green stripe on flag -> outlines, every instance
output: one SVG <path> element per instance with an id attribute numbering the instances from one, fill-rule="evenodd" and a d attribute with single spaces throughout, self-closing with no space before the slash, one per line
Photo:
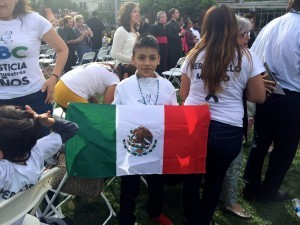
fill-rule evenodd
<path id="1" fill-rule="evenodd" d="M 116 120 L 115 115 L 116 106 L 114 105 L 88 104 L 80 103 L 70 103 L 67 112 L 66 119 L 72 121 L 76 121 L 79 127 L 79 132 L 66 143 L 66 162 L 68 174 L 71 176 L 76 176 L 90 178 L 105 177 L 116 176 L 116 128 L 115 124 Z"/>

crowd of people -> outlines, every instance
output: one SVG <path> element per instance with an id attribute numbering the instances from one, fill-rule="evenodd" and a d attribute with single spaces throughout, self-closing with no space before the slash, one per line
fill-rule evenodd
<path id="1" fill-rule="evenodd" d="M 136 221 L 135 210 L 136 200 L 139 194 L 140 175 L 146 179 L 148 191 L 148 200 L 146 210 L 150 218 L 162 225 L 173 225 L 172 219 L 162 212 L 163 206 L 164 186 L 171 180 L 182 183 L 183 203 L 183 216 L 187 225 L 214 225 L 213 215 L 220 201 L 224 210 L 248 220 L 252 216 L 237 202 L 238 182 L 242 166 L 243 139 L 247 137 L 248 123 L 247 102 L 256 103 L 254 136 L 244 175 L 243 197 L 248 201 L 252 200 L 273 202 L 286 200 L 289 196 L 288 191 L 281 189 L 284 178 L 295 156 L 299 142 L 300 134 L 300 0 L 289 0 L 286 14 L 273 20 L 262 29 L 255 40 L 253 33 L 253 18 L 248 15 L 241 17 L 226 5 L 213 6 L 206 11 L 200 29 L 198 21 L 186 16 L 181 17 L 178 8 L 158 12 L 156 24 L 150 24 L 148 18 L 141 18 L 139 4 L 131 2 L 124 3 L 119 9 L 118 26 L 112 38 L 111 56 L 117 63 L 94 62 L 71 69 L 81 59 L 84 53 L 101 50 L 105 27 L 95 11 L 86 23 L 82 15 L 65 15 L 60 26 L 56 30 L 50 22 L 30 9 L 25 0 L 16 0 L 0 2 L 1 57 L 0 86 L 0 202 L 36 183 L 46 159 L 59 151 L 63 143 L 74 135 L 78 129 L 77 125 L 71 122 L 52 118 L 53 100 L 66 111 L 69 102 L 98 103 L 97 95 L 104 95 L 102 104 L 129 105 L 178 105 L 179 96 L 182 105 L 194 105 L 209 104 L 211 119 L 208 132 L 206 166 L 206 173 L 168 176 L 156 174 L 121 176 L 119 220 L 119 225 L 134 225 Z M 42 40 L 56 51 L 56 62 L 52 75 L 46 80 L 43 76 L 39 64 L 39 53 Z M 178 96 L 172 83 L 161 76 L 162 72 L 175 67 L 180 57 L 186 57 L 181 69 L 181 83 Z M 270 154 L 267 170 L 263 181 L 262 168 L 267 153 L 271 145 L 275 146 Z M 267 63 L 275 80 L 268 80 L 263 63 Z M 284 94 L 277 93 L 275 87 L 280 84 Z"/>

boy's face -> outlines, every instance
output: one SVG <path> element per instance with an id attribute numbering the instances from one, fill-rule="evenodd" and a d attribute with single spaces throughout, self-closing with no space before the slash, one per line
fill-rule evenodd
<path id="1" fill-rule="evenodd" d="M 132 57 L 132 63 L 137 69 L 137 74 L 141 77 L 147 78 L 148 77 L 156 77 L 154 72 L 156 69 L 157 65 L 159 65 L 160 59 L 160 57 L 156 49 L 143 47 L 144 48 L 139 48 L 135 49 L 135 53 Z"/>

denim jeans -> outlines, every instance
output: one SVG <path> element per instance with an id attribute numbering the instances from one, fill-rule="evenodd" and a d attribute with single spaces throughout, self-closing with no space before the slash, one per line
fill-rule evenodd
<path id="1" fill-rule="evenodd" d="M 190 212 L 186 215 L 187 223 L 189 225 L 209 225 L 219 201 L 221 191 L 224 178 L 227 170 L 232 161 L 237 157 L 241 150 L 242 145 L 243 129 L 242 127 L 237 127 L 215 121 L 211 121 L 209 130 L 207 150 L 206 169 L 204 188 L 201 201 L 200 202 L 199 191 L 200 183 L 202 176 L 200 175 L 187 175 L 184 179 L 183 192 L 184 196 L 184 213 Z"/>
<path id="2" fill-rule="evenodd" d="M 219 200 L 224 178 L 229 166 L 233 160 L 237 157 L 241 150 L 242 144 L 243 131 L 242 127 L 236 127 L 226 124 L 214 121 L 211 121 L 210 128 L 209 127 L 208 146 L 207 159 L 205 181 L 202 199 L 200 213 L 200 224 L 207 225 L 209 224 L 211 220 Z"/>
<path id="3" fill-rule="evenodd" d="M 80 63 L 84 54 L 87 53 L 92 52 L 92 51 L 91 47 L 87 46 L 78 46 L 77 49 L 78 60 L 79 62 Z M 84 61 L 83 64 L 85 63 Z"/>
<path id="4" fill-rule="evenodd" d="M 46 95 L 47 97 L 47 92 L 43 92 L 39 91 L 22 97 L 19 97 L 11 99 L 0 99 L 0 106 L 3 105 L 14 105 L 19 106 L 23 108 L 25 105 L 29 105 L 35 112 L 39 114 L 44 113 L 50 110 L 52 115 L 53 109 L 53 108 L 52 104 L 45 103 Z M 50 133 L 50 129 L 45 127 L 41 127 L 41 133 L 40 137 L 46 136 Z"/>

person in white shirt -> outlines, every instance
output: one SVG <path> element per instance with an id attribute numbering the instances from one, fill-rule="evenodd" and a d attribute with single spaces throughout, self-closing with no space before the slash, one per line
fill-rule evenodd
<path id="1" fill-rule="evenodd" d="M 50 22 L 35 12 L 31 12 L 25 0 L 11 0 L 9 1 L 1 1 L 0 14 L 0 43 L 1 47 L 0 62 L 0 105 L 6 105 L 11 104 L 23 107 L 28 103 L 37 113 L 42 113 L 48 110 L 53 111 L 52 105 L 54 88 L 56 83 L 60 76 L 66 62 L 68 54 L 68 48 L 64 42 L 55 31 Z M 56 51 L 56 63 L 53 70 L 53 74 L 46 80 L 43 76 L 39 63 L 39 57 L 41 41 L 45 42 Z M 43 135 L 46 135 L 50 132 L 45 127 Z"/>
<path id="2" fill-rule="evenodd" d="M 44 164 L 44 160 L 57 153 L 60 149 L 63 143 L 73 136 L 77 132 L 78 127 L 75 123 L 64 120 L 53 119 L 50 115 L 50 111 L 43 114 L 38 114 L 32 110 L 30 106 L 26 105 L 24 110 L 12 105 L 8 105 L 4 106 L 0 106 L 0 201 L 4 201 L 19 192 L 28 189 L 37 182 L 41 175 Z M 48 127 L 52 129 L 52 133 L 38 140 L 39 125 Z"/>
<path id="3" fill-rule="evenodd" d="M 130 64 L 118 66 L 116 70 L 114 70 L 112 65 L 99 62 L 80 66 L 74 69 L 63 75 L 56 85 L 55 88 L 54 98 L 57 103 L 66 111 L 69 102 L 88 103 L 88 102 L 97 103 L 96 95 L 103 95 L 103 104 L 109 104 L 113 101 L 114 97 L 114 93 L 116 86 L 120 81 L 134 73 L 136 69 L 133 65 Z"/>
<path id="4" fill-rule="evenodd" d="M 195 43 L 197 44 L 200 40 L 201 36 L 200 38 L 199 26 L 199 22 L 195 20 L 193 20 L 192 23 L 193 24 L 191 28 L 189 29 L 191 30 L 193 34 L 195 39 Z"/>
<path id="5" fill-rule="evenodd" d="M 238 202 L 238 197 L 237 199 L 239 193 L 238 188 L 239 180 L 241 172 L 243 159 L 243 148 L 238 156 L 233 160 L 228 169 L 225 176 L 222 190 L 220 200 L 223 206 L 223 210 L 239 217 L 247 219 L 251 218 L 251 214 L 244 209 Z M 253 26 L 249 20 L 238 15 L 236 15 L 237 22 L 238 26 L 238 35 L 237 39 L 239 44 L 246 47 L 250 38 L 249 32 Z M 246 107 L 246 101 L 243 101 L 244 109 L 245 110 L 244 114 L 243 122 L 244 138 L 247 139 L 247 132 L 248 128 L 247 123 L 248 119 Z"/>
<path id="6" fill-rule="evenodd" d="M 262 64 L 256 56 L 244 46 L 239 45 L 237 38 L 238 36 L 238 27 L 234 11 L 225 5 L 211 7 L 205 14 L 202 27 L 203 35 L 200 41 L 189 53 L 181 69 L 182 73 L 181 79 L 180 96 L 185 105 L 189 105 L 210 104 L 211 120 L 208 133 L 206 167 L 205 182 L 202 197 L 202 201 L 200 201 L 199 190 L 202 176 L 193 174 L 184 177 L 183 191 L 184 199 L 189 199 L 184 204 L 186 223 L 188 225 L 207 225 L 211 224 L 212 218 L 220 197 L 223 181 L 228 167 L 241 151 L 243 132 L 243 119 L 244 115 L 243 102 L 243 92 L 246 91 L 246 97 L 253 102 L 262 103 L 265 101 L 265 89 L 263 80 L 260 74 L 265 71 Z"/>
<path id="7" fill-rule="evenodd" d="M 127 2 L 122 5 L 119 11 L 119 26 L 115 32 L 113 38 L 113 42 L 112 46 L 111 55 L 113 59 L 117 60 L 117 65 L 120 63 L 130 63 L 132 54 L 133 47 L 136 39 L 139 35 L 138 31 L 138 27 L 140 20 L 140 10 L 138 4 L 131 2 Z"/>
<path id="8" fill-rule="evenodd" d="M 155 37 L 151 35 L 147 35 L 145 36 L 140 36 L 135 43 L 133 50 L 132 63 L 136 66 L 137 70 L 135 74 L 129 78 L 125 79 L 117 85 L 114 100 L 112 104 L 123 105 L 177 105 L 176 93 L 175 89 L 169 81 L 159 76 L 155 71 L 160 60 L 159 51 L 159 45 Z M 134 214 L 135 208 L 135 201 L 139 193 L 140 175 L 132 175 L 128 176 L 121 176 L 120 207 L 119 224 L 126 225 L 134 225 L 136 218 Z M 163 181 L 164 175 L 153 174 L 142 176 L 146 179 L 148 188 L 148 203 L 146 209 L 149 216 L 161 225 L 173 225 L 172 221 L 166 216 L 162 212 L 163 196 L 164 192 Z"/>
<path id="9" fill-rule="evenodd" d="M 290 0 L 287 8 L 290 12 L 280 17 L 275 19 L 266 25 L 261 31 L 253 44 L 251 49 L 257 54 L 262 62 L 266 62 L 274 76 L 279 82 L 285 93 L 285 95 L 273 93 L 265 104 L 256 104 L 255 125 L 255 133 L 253 143 L 245 170 L 244 177 L 245 187 L 243 192 L 244 198 L 250 200 L 254 198 L 263 201 L 282 201 L 288 198 L 288 192 L 280 188 L 287 172 L 295 156 L 299 142 L 300 136 L 300 34 L 300 0 Z M 265 157 L 272 141 L 274 145 L 273 151 L 270 154 L 268 167 L 262 182 L 262 168 Z"/>

